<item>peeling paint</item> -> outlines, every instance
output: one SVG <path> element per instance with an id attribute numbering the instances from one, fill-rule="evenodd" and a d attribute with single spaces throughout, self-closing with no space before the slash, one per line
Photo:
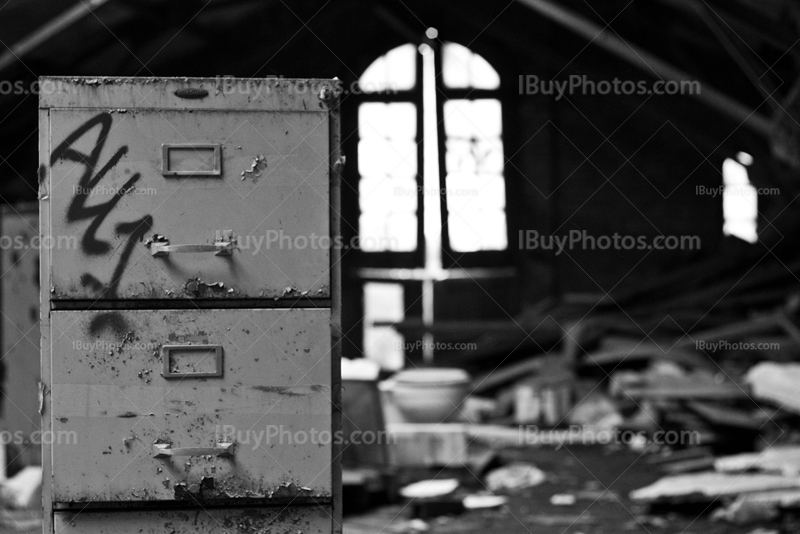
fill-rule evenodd
<path id="1" fill-rule="evenodd" d="M 253 158 L 250 168 L 243 171 L 240 175 L 242 180 L 249 178 L 253 179 L 254 183 L 257 183 L 258 179 L 261 175 L 262 171 L 266 170 L 268 165 L 267 162 L 267 158 L 262 154 L 261 154 Z"/>

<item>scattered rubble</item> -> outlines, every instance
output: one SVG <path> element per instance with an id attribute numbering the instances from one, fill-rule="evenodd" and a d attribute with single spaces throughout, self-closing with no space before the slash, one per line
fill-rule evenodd
<path id="1" fill-rule="evenodd" d="M 718 458 L 714 463 L 714 469 L 719 472 L 736 473 L 743 473 L 749 471 L 757 471 L 767 473 L 781 474 L 788 477 L 800 477 L 800 447 L 794 446 L 777 446 L 768 448 L 759 453 L 748 453 Z"/>
<path id="2" fill-rule="evenodd" d="M 576 496 L 572 494 L 555 494 L 550 497 L 550 503 L 555 506 L 572 506 L 576 504 L 577 500 Z"/>
<path id="3" fill-rule="evenodd" d="M 720 497 L 727 497 L 756 492 L 785 489 L 795 490 L 800 488 L 800 477 L 786 477 L 778 475 L 760 474 L 737 475 L 727 473 L 704 472 L 671 476 L 665 477 L 646 487 L 631 492 L 630 497 L 633 501 L 652 503 L 657 502 L 711 502 Z"/>
<path id="4" fill-rule="evenodd" d="M 456 479 L 441 479 L 439 480 L 434 479 L 430 480 L 423 480 L 401 488 L 399 492 L 401 496 L 410 499 L 418 498 L 422 499 L 427 498 L 438 497 L 451 494 L 458 488 L 460 482 Z"/>
<path id="5" fill-rule="evenodd" d="M 488 490 L 493 492 L 502 491 L 514 491 L 536 486 L 545 481 L 547 477 L 545 473 L 532 464 L 528 463 L 515 462 L 488 472 L 485 478 L 485 483 Z"/>
<path id="6" fill-rule="evenodd" d="M 26 466 L 13 477 L 9 479 L 0 482 L 0 502 L 3 508 L 22 509 L 29 509 L 40 508 L 42 504 L 42 470 L 40 466 Z"/>
<path id="7" fill-rule="evenodd" d="M 468 510 L 475 510 L 497 508 L 508 503 L 508 497 L 486 493 L 481 493 L 479 494 L 475 494 L 467 495 L 462 501 L 464 508 Z"/>
<path id="8" fill-rule="evenodd" d="M 794 364 L 770 362 L 763 362 L 754 366 L 747 374 L 746 381 L 752 388 L 752 394 L 756 398 L 777 403 L 782 409 L 787 410 L 800 414 L 800 398 L 797 394 L 797 387 L 800 382 L 800 364 Z"/>

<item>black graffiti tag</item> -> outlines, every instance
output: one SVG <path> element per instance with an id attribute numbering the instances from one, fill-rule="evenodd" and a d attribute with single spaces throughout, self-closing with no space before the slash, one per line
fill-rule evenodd
<path id="1" fill-rule="evenodd" d="M 84 169 L 79 181 L 79 187 L 73 188 L 76 192 L 67 210 L 66 219 L 70 223 L 86 220 L 92 220 L 81 238 L 81 250 L 88 255 L 103 255 L 111 252 L 111 243 L 98 239 L 97 233 L 101 225 L 122 198 L 126 191 L 130 190 L 141 177 L 140 173 L 134 174 L 109 201 L 94 205 L 87 205 L 89 193 L 121 159 L 129 151 L 127 146 L 120 147 L 101 168 L 97 169 L 99 160 L 112 125 L 112 116 L 107 113 L 101 113 L 86 122 L 70 134 L 60 145 L 52 151 L 50 163 L 51 167 L 59 160 L 72 161 L 83 165 Z M 99 298 L 116 298 L 119 281 L 134 249 L 136 240 L 142 240 L 153 224 L 152 215 L 147 215 L 136 221 L 120 223 L 115 226 L 115 233 L 129 236 L 121 253 L 119 261 L 107 286 L 90 273 L 85 273 L 81 278 L 83 284 L 88 285 L 100 293 Z M 98 126 L 100 130 L 95 144 L 88 155 L 73 149 L 73 144 Z"/>

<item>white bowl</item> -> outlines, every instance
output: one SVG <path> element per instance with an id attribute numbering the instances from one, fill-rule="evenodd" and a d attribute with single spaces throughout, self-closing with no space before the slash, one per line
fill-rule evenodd
<path id="1" fill-rule="evenodd" d="M 399 372 L 382 388 L 388 393 L 391 401 L 408 423 L 435 423 L 456 420 L 460 414 L 459 407 L 467 395 L 470 378 L 467 373 L 459 369 L 437 368 L 419 369 Z"/>

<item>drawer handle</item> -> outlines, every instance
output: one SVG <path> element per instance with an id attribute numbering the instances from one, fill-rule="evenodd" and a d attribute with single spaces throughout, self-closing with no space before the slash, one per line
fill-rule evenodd
<path id="1" fill-rule="evenodd" d="M 212 447 L 186 447 L 172 448 L 167 444 L 154 444 L 154 458 L 164 458 L 184 456 L 204 456 L 209 455 L 221 457 L 233 457 L 233 443 L 220 443 L 216 446 Z"/>
<path id="2" fill-rule="evenodd" d="M 166 242 L 154 242 L 151 246 L 151 256 L 162 257 L 167 256 L 171 253 L 207 253 L 212 252 L 219 256 L 231 256 L 233 251 L 234 246 L 233 242 L 218 242 L 211 244 L 189 244 L 169 245 L 167 240 Z"/>
<path id="3" fill-rule="evenodd" d="M 164 236 L 159 235 L 155 235 L 147 240 L 145 244 L 150 250 L 153 257 L 165 257 L 172 253 L 213 253 L 217 256 L 231 256 L 237 244 L 232 230 L 227 230 L 218 234 L 214 242 L 210 244 L 185 244 L 169 245 L 169 239 Z"/>

